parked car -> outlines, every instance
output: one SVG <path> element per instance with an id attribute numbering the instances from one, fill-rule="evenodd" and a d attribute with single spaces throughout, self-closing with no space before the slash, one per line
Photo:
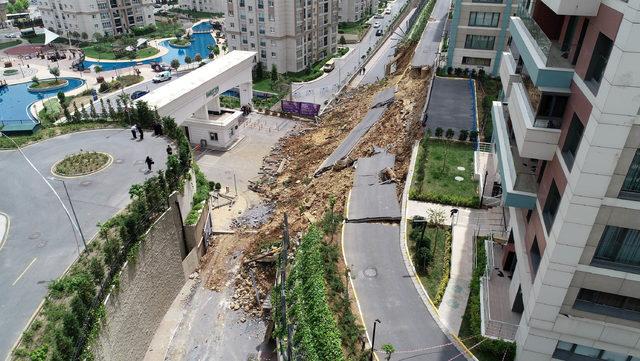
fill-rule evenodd
<path id="1" fill-rule="evenodd" d="M 154 62 L 150 64 L 152 69 L 156 72 L 160 72 L 169 71 L 171 70 L 171 68 L 169 64 L 163 63 Z"/>
<path id="2" fill-rule="evenodd" d="M 378 13 L 374 15 L 374 18 L 377 19 L 383 19 L 384 17 L 384 15 L 380 13 Z"/>
<path id="3" fill-rule="evenodd" d="M 391 14 L 391 8 L 389 7 L 388 6 L 385 10 L 385 14 Z"/>
<path id="4" fill-rule="evenodd" d="M 172 78 L 171 73 L 170 71 L 163 71 L 155 76 L 152 81 L 154 82 L 152 83 L 158 83 L 170 80 Z"/>
<path id="5" fill-rule="evenodd" d="M 382 29 L 378 29 L 375 34 L 377 36 L 381 36 L 383 35 L 383 31 Z"/>
<path id="6" fill-rule="evenodd" d="M 323 71 L 327 73 L 332 71 L 335 67 L 335 60 L 333 59 L 329 59 L 331 60 L 327 61 L 323 67 Z"/>
<path id="7" fill-rule="evenodd" d="M 131 100 L 135 100 L 149 93 L 148 91 L 134 91 L 130 96 Z"/>
<path id="8" fill-rule="evenodd" d="M 381 25 L 382 24 L 378 21 L 375 21 L 373 24 L 373 28 L 379 28 Z"/>

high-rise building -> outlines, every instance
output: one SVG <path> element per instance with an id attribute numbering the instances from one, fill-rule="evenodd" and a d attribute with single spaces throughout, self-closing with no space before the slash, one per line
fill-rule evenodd
<path id="1" fill-rule="evenodd" d="M 38 7 L 42 16 L 44 27 L 65 37 L 87 40 L 94 39 L 94 34 L 107 35 L 114 35 L 126 33 L 130 28 L 147 26 L 155 23 L 153 0 L 38 0 Z"/>
<path id="2" fill-rule="evenodd" d="M 7 20 L 6 14 L 7 0 L 0 0 L 0 28 L 4 28 L 6 25 L 5 23 Z"/>
<path id="3" fill-rule="evenodd" d="M 339 22 L 357 22 L 368 16 L 371 16 L 375 9 L 376 11 L 378 7 L 374 8 L 378 1 L 370 0 L 339 0 Z"/>
<path id="4" fill-rule="evenodd" d="M 270 70 L 272 65 L 276 65 L 278 72 L 298 72 L 310 67 L 316 62 L 335 52 L 337 48 L 338 0 L 228 0 L 224 27 L 228 42 L 229 50 L 245 50 L 256 51 L 258 55 L 257 61 L 263 64 L 266 70 Z"/>
<path id="5" fill-rule="evenodd" d="M 512 277 L 507 295 L 490 294 L 490 297 L 507 297 L 509 308 L 522 316 L 515 336 L 518 361 L 579 360 L 640 361 L 640 150 L 640 10 L 640 0 L 522 0 L 514 3 L 515 16 L 510 17 L 508 49 L 500 55 L 500 72 L 504 101 L 493 103 L 494 142 L 510 238 L 504 247 L 503 268 Z"/>
<path id="6" fill-rule="evenodd" d="M 198 11 L 214 13 L 225 13 L 227 6 L 227 0 L 179 0 L 179 4 L 180 8 L 184 9 L 188 9 Z"/>
<path id="7" fill-rule="evenodd" d="M 497 75 L 500 62 L 500 58 L 508 37 L 508 30 L 509 18 L 512 13 L 512 3 L 518 0 L 454 0 L 448 45 L 447 66 L 455 68 L 483 70 L 492 75 Z"/>

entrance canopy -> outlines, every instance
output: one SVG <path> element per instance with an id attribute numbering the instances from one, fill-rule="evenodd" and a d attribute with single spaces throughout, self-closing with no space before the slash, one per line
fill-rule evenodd
<path id="1" fill-rule="evenodd" d="M 177 123 L 180 124 L 193 114 L 201 114 L 206 120 L 207 104 L 214 103 L 219 103 L 219 96 L 226 91 L 236 87 L 240 90 L 241 105 L 250 105 L 252 97 L 252 69 L 255 63 L 256 52 L 236 50 L 221 56 L 209 63 L 153 91 L 140 99 L 146 101 L 151 108 L 157 108 L 159 116 L 170 116 L 175 118 Z"/>

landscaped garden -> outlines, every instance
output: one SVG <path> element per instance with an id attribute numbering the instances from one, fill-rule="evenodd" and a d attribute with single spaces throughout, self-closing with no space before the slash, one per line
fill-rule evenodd
<path id="1" fill-rule="evenodd" d="M 442 224 L 446 219 L 444 214 L 436 210 L 430 210 L 426 219 L 422 217 L 414 217 L 412 221 L 408 223 L 407 230 L 409 250 L 417 273 L 431 300 L 437 308 L 441 302 L 449 280 L 450 272 L 452 235 L 450 229 Z"/>
<path id="2" fill-rule="evenodd" d="M 122 75 L 113 80 L 109 82 L 104 81 L 100 84 L 99 88 L 99 92 L 106 93 L 124 88 L 136 84 L 140 82 L 145 78 L 139 75 L 132 75 Z"/>
<path id="3" fill-rule="evenodd" d="M 108 42 L 103 42 L 84 47 L 82 49 L 87 57 L 103 60 L 135 59 L 140 59 L 154 56 L 158 54 L 159 50 L 154 47 L 147 47 L 130 51 L 125 50 L 127 46 L 131 46 L 135 47 L 135 44 L 126 45 L 107 41 Z"/>
<path id="4" fill-rule="evenodd" d="M 515 359 L 516 351 L 516 347 L 515 343 L 499 340 L 484 338 L 481 334 L 481 312 L 480 289 L 480 279 L 483 275 L 485 270 L 487 259 L 484 244 L 485 238 L 480 237 L 476 239 L 477 245 L 477 256 L 476 254 L 477 263 L 474 269 L 470 285 L 470 293 L 458 336 L 469 349 L 473 347 L 472 352 L 479 361 L 493 361 L 497 360 L 512 361 Z"/>
<path id="5" fill-rule="evenodd" d="M 58 175 L 70 177 L 75 176 L 81 176 L 91 174 L 99 171 L 106 167 L 110 162 L 111 158 L 108 154 L 100 152 L 82 152 L 73 154 L 66 157 L 61 161 L 55 164 L 54 167 L 53 172 Z"/>
<path id="6" fill-rule="evenodd" d="M 191 43 L 190 39 L 186 36 L 182 37 L 179 37 L 170 39 L 169 42 L 172 46 L 181 47 L 188 47 L 192 44 Z"/>
<path id="7" fill-rule="evenodd" d="M 17 40 L 13 40 L 6 42 L 4 42 L 0 43 L 0 50 L 15 46 L 20 44 L 23 42 L 19 39 L 15 39 Z"/>
<path id="8" fill-rule="evenodd" d="M 183 9 L 177 8 L 173 8 L 168 11 L 178 14 L 186 15 L 193 19 L 197 19 L 198 20 L 203 19 L 224 18 L 224 13 L 216 13 Z"/>
<path id="9" fill-rule="evenodd" d="M 415 200 L 475 208 L 479 207 L 478 182 L 474 178 L 474 160 L 472 144 L 464 141 L 454 141 L 450 139 L 453 135 L 453 131 L 449 129 L 446 133 L 446 139 L 429 138 L 428 133 L 421 142 L 416 162 L 415 174 L 410 191 L 410 199 Z M 440 131 L 436 130 L 436 136 L 442 136 L 442 131 L 439 127 Z"/>
<path id="10" fill-rule="evenodd" d="M 354 22 L 343 22 L 338 24 L 338 34 L 351 34 L 361 36 L 369 29 L 370 25 L 368 22 L 369 20 L 369 16 L 364 16 L 360 21 Z"/>
<path id="11" fill-rule="evenodd" d="M 4 70 L 3 73 L 4 76 L 9 76 L 14 75 L 18 73 L 18 70 L 16 69 L 6 69 L 8 70 Z"/>

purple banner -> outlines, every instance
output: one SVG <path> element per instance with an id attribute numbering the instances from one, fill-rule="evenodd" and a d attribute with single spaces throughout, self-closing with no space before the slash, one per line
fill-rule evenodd
<path id="1" fill-rule="evenodd" d="M 317 116 L 319 112 L 320 108 L 319 104 L 305 102 L 301 102 L 282 100 L 281 103 L 281 107 L 283 112 L 289 113 L 302 116 L 311 117 Z"/>

